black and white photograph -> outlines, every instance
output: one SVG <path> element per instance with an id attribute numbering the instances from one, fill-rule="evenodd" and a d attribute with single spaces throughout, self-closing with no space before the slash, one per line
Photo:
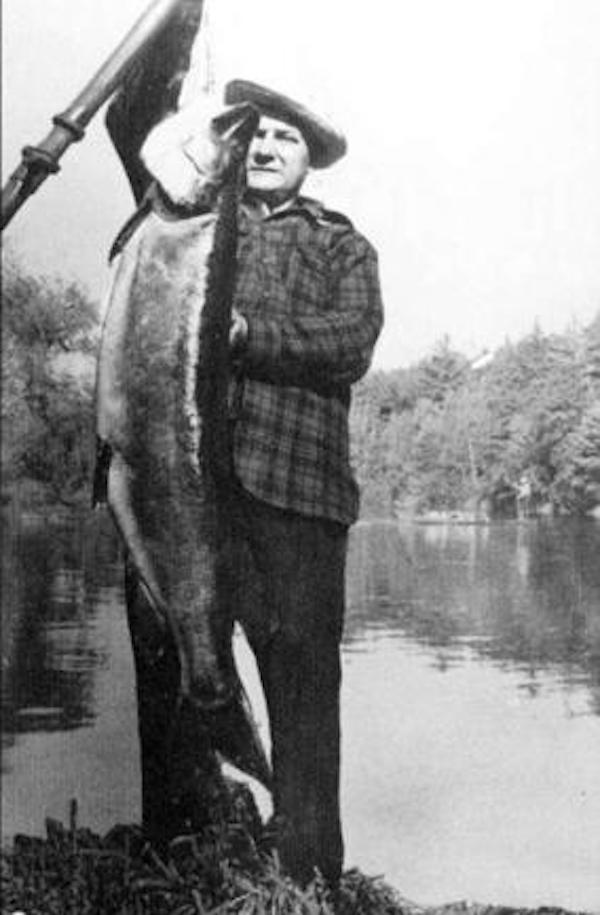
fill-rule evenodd
<path id="1" fill-rule="evenodd" d="M 2 94 L 2 614 L 1 915 L 600 915 L 600 2 L 593 0 L 163 0 L 2 0 Z"/>

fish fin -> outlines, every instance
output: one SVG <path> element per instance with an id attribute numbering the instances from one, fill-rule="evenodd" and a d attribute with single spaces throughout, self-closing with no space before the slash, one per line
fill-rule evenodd
<path id="1" fill-rule="evenodd" d="M 113 242 L 110 249 L 108 259 L 110 263 L 116 256 L 120 254 L 130 239 L 145 219 L 152 209 L 152 184 L 140 202 L 137 208 L 121 228 Z"/>
<path id="2" fill-rule="evenodd" d="M 231 700 L 219 708 L 205 713 L 214 749 L 228 762 L 260 782 L 267 790 L 272 791 L 273 787 L 272 771 L 245 691 L 241 685 Z"/>

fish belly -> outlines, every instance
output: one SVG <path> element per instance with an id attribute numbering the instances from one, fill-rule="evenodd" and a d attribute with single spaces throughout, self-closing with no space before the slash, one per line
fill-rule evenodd
<path id="1" fill-rule="evenodd" d="M 112 454 L 108 480 L 108 503 L 153 606 L 166 617 L 177 645 L 181 662 L 182 692 L 204 707 L 225 702 L 238 687 L 231 651 L 231 620 L 218 601 L 219 558 L 224 535 L 215 482 L 202 452 L 206 431 L 197 405 L 197 378 L 201 321 L 207 290 L 210 255 L 213 247 L 216 219 L 214 213 L 172 222 L 152 213 L 133 236 L 117 262 L 103 330 L 98 375 L 98 436 L 109 445 Z"/>

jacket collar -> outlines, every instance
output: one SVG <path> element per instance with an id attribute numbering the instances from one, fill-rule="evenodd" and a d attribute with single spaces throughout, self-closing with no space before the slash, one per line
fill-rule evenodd
<path id="1" fill-rule="evenodd" d="M 324 210 L 323 205 L 315 199 L 299 195 L 271 211 L 266 207 L 248 199 L 242 201 L 242 209 L 249 219 L 260 221 L 276 219 L 284 215 L 292 215 L 290 214 L 302 215 L 314 221 L 322 218 Z"/>

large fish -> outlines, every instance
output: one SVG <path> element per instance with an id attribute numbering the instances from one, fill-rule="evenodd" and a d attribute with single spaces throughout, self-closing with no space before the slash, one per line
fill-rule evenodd
<path id="1" fill-rule="evenodd" d="M 192 207 L 176 207 L 156 185 L 127 231 L 116 261 L 101 342 L 97 383 L 97 432 L 102 445 L 108 504 L 134 567 L 150 611 L 166 622 L 177 651 L 180 675 L 179 701 L 192 709 L 215 750 L 269 787 L 270 771 L 234 661 L 231 648 L 232 616 L 221 594 L 221 553 L 227 540 L 227 494 L 231 479 L 227 429 L 228 339 L 235 272 L 238 178 L 258 116 L 250 106 L 237 106 L 210 121 L 194 165 L 195 183 Z"/>

